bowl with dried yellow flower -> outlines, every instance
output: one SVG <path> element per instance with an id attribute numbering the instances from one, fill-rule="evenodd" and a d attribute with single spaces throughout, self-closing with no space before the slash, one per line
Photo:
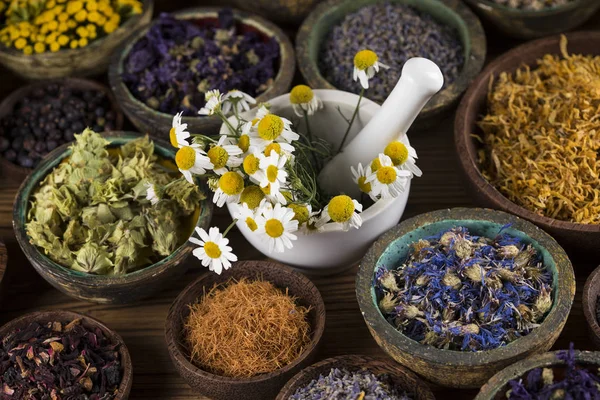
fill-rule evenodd
<path id="1" fill-rule="evenodd" d="M 13 0 L 0 2 L 0 63 L 17 74 L 27 79 L 44 79 L 74 76 L 87 76 L 100 74 L 107 70 L 111 54 L 134 30 L 150 21 L 152 15 L 154 0 Z"/>
<path id="2" fill-rule="evenodd" d="M 174 152 L 167 146 L 136 133 L 118 132 L 98 134 L 87 128 L 83 133 L 75 135 L 75 142 L 59 147 L 49 154 L 23 182 L 18 192 L 13 211 L 13 224 L 16 237 L 21 248 L 38 273 L 55 287 L 70 296 L 83 300 L 100 303 L 127 303 L 146 297 L 159 290 L 172 279 L 184 273 L 188 265 L 184 261 L 192 251 L 192 246 L 187 241 L 194 229 L 208 227 L 212 213 L 212 204 L 206 201 L 202 183 L 190 184 L 174 167 Z"/>
<path id="3" fill-rule="evenodd" d="M 514 362 L 548 350 L 557 339 L 566 322 L 575 294 L 575 278 L 572 266 L 565 252 L 552 237 L 529 222 L 498 210 L 457 208 L 431 212 L 406 220 L 382 236 L 369 250 L 361 262 L 356 284 L 358 302 L 370 332 L 384 351 L 397 361 L 435 383 L 458 388 L 478 388 L 494 374 Z"/>

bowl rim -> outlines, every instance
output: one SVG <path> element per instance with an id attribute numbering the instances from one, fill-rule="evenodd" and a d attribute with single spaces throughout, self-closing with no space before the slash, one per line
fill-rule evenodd
<path id="1" fill-rule="evenodd" d="M 598 323 L 598 319 L 596 315 L 596 309 L 600 294 L 600 265 L 587 277 L 583 290 L 582 297 L 582 306 L 585 319 L 588 325 L 589 330 L 597 342 L 600 342 L 600 324 Z M 595 291 L 596 296 L 593 295 Z"/>
<path id="2" fill-rule="evenodd" d="M 43 310 L 32 312 L 22 315 L 7 322 L 0 327 L 0 337 L 3 337 L 14 330 L 32 322 L 46 322 L 62 320 L 72 320 L 80 319 L 84 322 L 90 325 L 101 329 L 107 337 L 111 338 L 111 343 L 119 345 L 119 352 L 121 359 L 121 365 L 123 373 L 122 379 L 119 385 L 119 394 L 114 400 L 123 400 L 127 398 L 131 389 L 133 378 L 133 366 L 130 354 L 125 342 L 117 332 L 108 327 L 101 321 L 95 318 L 85 314 L 68 310 Z"/>
<path id="3" fill-rule="evenodd" d="M 237 9 L 232 8 L 234 19 L 238 22 L 256 29 L 266 36 L 274 38 L 278 42 L 280 50 L 280 63 L 277 74 L 273 78 L 273 83 L 263 92 L 256 97 L 257 105 L 267 100 L 274 89 L 276 82 L 284 82 L 286 87 L 291 84 L 296 66 L 294 51 L 292 44 L 289 38 L 277 25 L 258 15 Z M 109 84 L 117 99 L 124 98 L 120 101 L 131 103 L 137 107 L 160 118 L 172 120 L 173 115 L 152 109 L 133 95 L 127 86 L 123 81 L 122 76 L 125 61 L 134 45 L 146 34 L 148 30 L 160 21 L 156 18 L 149 23 L 139 28 L 131 34 L 126 42 L 115 52 L 110 62 L 108 74 Z M 190 7 L 169 13 L 167 14 L 178 19 L 186 20 L 216 18 L 218 14 L 224 7 Z M 214 116 L 182 116 L 183 122 L 188 122 L 202 120 L 220 121 L 218 117 Z"/>
<path id="4" fill-rule="evenodd" d="M 356 280 L 356 292 L 359 305 L 366 323 L 374 331 L 379 333 L 382 342 L 387 342 L 402 351 L 433 365 L 447 367 L 451 366 L 472 367 L 495 363 L 505 360 L 514 360 L 535 346 L 536 338 L 551 336 L 558 326 L 564 325 L 572 305 L 575 294 L 575 277 L 572 265 L 567 255 L 560 245 L 548 234 L 528 221 L 502 211 L 478 208 L 452 208 L 429 212 L 407 219 L 381 236 L 370 248 L 360 264 Z M 489 223 L 502 224 L 512 223 L 511 227 L 523 233 L 548 251 L 552 257 L 556 266 L 557 289 L 552 308 L 539 327 L 530 333 L 504 346 L 489 350 L 473 352 L 446 350 L 423 344 L 409 338 L 398 331 L 382 316 L 373 299 L 371 290 L 374 273 L 381 256 L 396 240 L 420 227 L 446 220 L 484 221 Z"/>
<path id="5" fill-rule="evenodd" d="M 325 329 L 326 319 L 326 311 L 325 304 L 318 288 L 308 277 L 286 265 L 275 261 L 261 260 L 245 260 L 234 263 L 230 269 L 253 268 L 257 270 L 277 269 L 280 275 L 294 276 L 305 287 L 309 288 L 315 294 L 317 302 L 314 312 L 316 313 L 316 327 L 311 325 L 311 342 L 301 354 L 292 362 L 281 368 L 271 372 L 247 378 L 228 377 L 208 372 L 193 364 L 185 353 L 183 346 L 179 339 L 180 332 L 176 332 L 177 322 L 176 315 L 180 315 L 183 308 L 190 304 L 184 302 L 184 298 L 190 293 L 195 292 L 198 287 L 204 288 L 204 282 L 214 277 L 214 272 L 207 271 L 185 287 L 170 306 L 165 323 L 165 339 L 171 357 L 173 361 L 181 364 L 183 368 L 206 381 L 225 383 L 231 385 L 240 385 L 265 382 L 282 375 L 295 368 L 312 354 L 319 345 Z M 223 284 L 223 276 L 216 278 Z M 267 280 L 276 286 L 281 286 L 271 280 Z M 245 275 L 250 275 L 249 271 L 245 271 Z"/>
<path id="6" fill-rule="evenodd" d="M 495 76 L 501 72 L 514 72 L 516 68 L 507 71 L 500 69 L 503 64 L 521 54 L 534 54 L 538 48 L 551 46 L 557 50 L 550 54 L 558 54 L 561 36 L 565 35 L 569 42 L 588 40 L 593 40 L 600 43 L 600 31 L 579 31 L 550 36 L 528 42 L 511 49 L 494 60 L 477 76 L 463 97 L 457 109 L 454 124 L 454 136 L 455 148 L 460 157 L 458 157 L 459 164 L 471 183 L 476 186 L 478 191 L 488 199 L 494 202 L 496 207 L 500 207 L 507 211 L 548 229 L 562 229 L 572 231 L 588 233 L 600 233 L 600 224 L 585 224 L 556 219 L 540 215 L 512 202 L 482 176 L 476 156 L 476 150 L 471 136 L 476 120 L 472 123 L 468 119 L 471 110 L 479 106 L 473 101 L 482 89 L 487 91 L 490 77 Z M 536 65 L 534 61 L 528 65 Z"/>
<path id="7" fill-rule="evenodd" d="M 563 5 L 555 6 L 538 10 L 527 10 L 515 8 L 495 3 L 490 0 L 465 0 L 466 2 L 475 7 L 494 9 L 502 13 L 507 17 L 545 17 L 557 15 L 566 12 L 571 11 L 586 3 L 584 0 L 575 0 Z"/>
<path id="8" fill-rule="evenodd" d="M 55 262 L 41 252 L 35 245 L 31 244 L 25 228 L 26 212 L 24 212 L 24 221 L 20 218 L 19 213 L 22 208 L 27 209 L 29 205 L 29 199 L 32 192 L 43 179 L 66 157 L 70 154 L 69 147 L 72 143 L 67 143 L 58 147 L 47 155 L 31 174 L 25 178 L 18 190 L 13 208 L 13 229 L 18 243 L 28 260 L 37 259 L 43 270 L 54 277 L 66 278 L 76 281 L 78 285 L 93 287 L 117 287 L 121 285 L 129 285 L 135 282 L 141 282 L 150 277 L 154 278 L 162 274 L 167 270 L 175 267 L 187 257 L 194 247 L 192 243 L 186 240 L 171 254 L 155 263 L 141 269 L 122 275 L 97 275 L 76 271 L 61 265 Z M 213 209 L 213 202 L 208 197 L 200 202 L 200 213 L 194 227 L 207 228 L 211 220 Z M 124 131 L 103 132 L 102 136 L 112 142 L 121 140 L 128 141 L 146 136 L 136 132 Z M 160 140 L 152 139 L 155 146 L 168 153 L 173 153 L 172 148 Z M 35 171 L 39 170 L 46 172 L 38 179 L 34 179 Z M 31 262 L 37 270 L 37 263 Z"/>

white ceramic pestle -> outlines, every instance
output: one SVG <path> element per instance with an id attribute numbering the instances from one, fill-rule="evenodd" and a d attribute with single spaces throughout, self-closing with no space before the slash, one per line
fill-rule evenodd
<path id="1" fill-rule="evenodd" d="M 332 194 L 344 193 L 354 198 L 358 198 L 360 192 L 353 178 L 350 167 L 355 167 L 360 163 L 366 167 L 391 142 L 397 140 L 402 134 L 406 133 L 422 109 L 430 98 L 442 88 L 444 79 L 439 67 L 433 62 L 424 58 L 410 58 L 403 67 L 400 79 L 377 113 L 355 137 L 347 143 L 343 150 L 325 165 L 318 177 L 321 188 L 326 192 Z"/>

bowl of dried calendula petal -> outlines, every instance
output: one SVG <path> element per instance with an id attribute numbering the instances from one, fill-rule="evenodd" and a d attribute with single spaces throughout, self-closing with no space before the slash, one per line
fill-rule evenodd
<path id="1" fill-rule="evenodd" d="M 461 388 L 479 387 L 494 374 L 510 364 L 534 354 L 547 351 L 557 339 L 566 322 L 575 294 L 575 278 L 572 266 L 565 252 L 553 238 L 529 222 L 504 212 L 485 209 L 457 208 L 426 213 L 404 221 L 381 237 L 369 250 L 360 265 L 356 283 L 357 298 L 367 326 L 381 348 L 397 361 L 432 382 L 446 386 Z"/>
<path id="2" fill-rule="evenodd" d="M 529 220 L 555 237 L 571 253 L 600 254 L 600 187 L 597 183 L 600 170 L 597 154 L 600 147 L 600 124 L 594 104 L 600 100 L 600 95 L 594 82 L 598 80 L 597 72 L 600 68 L 600 32 L 578 32 L 536 40 L 515 48 L 492 62 L 475 80 L 460 104 L 454 126 L 455 144 L 459 162 L 475 199 L 485 206 L 503 210 Z"/>
<path id="3" fill-rule="evenodd" d="M 173 161 L 175 154 L 170 146 L 133 132 L 117 132 L 98 134 L 87 128 L 82 134 L 76 134 L 74 143 L 62 145 L 47 155 L 21 185 L 16 198 L 13 211 L 13 226 L 18 243 L 37 272 L 52 285 L 69 296 L 97 303 L 126 303 L 135 301 L 155 293 L 176 277 L 182 275 L 188 266 L 185 260 L 194 248 L 188 240 L 195 228 L 207 228 L 212 215 L 212 203 L 206 200 L 203 186 L 190 183 L 177 170 Z"/>

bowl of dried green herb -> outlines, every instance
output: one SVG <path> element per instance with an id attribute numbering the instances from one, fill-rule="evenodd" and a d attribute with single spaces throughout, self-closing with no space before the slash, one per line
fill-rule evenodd
<path id="1" fill-rule="evenodd" d="M 187 9 L 168 14 L 162 14 L 150 24 L 137 31 L 131 40 L 114 54 L 109 71 L 110 85 L 123 111 L 140 132 L 159 138 L 170 130 L 173 116 L 181 111 L 183 115 L 183 123 L 187 123 L 192 131 L 216 135 L 221 123 L 219 117 L 198 115 L 198 111 L 205 105 L 205 93 L 218 88 L 223 94 L 236 88 L 257 98 L 257 104 L 288 92 L 295 70 L 295 59 L 293 47 L 287 35 L 276 25 L 254 14 L 223 8 L 200 7 Z"/>
<path id="2" fill-rule="evenodd" d="M 18 243 L 37 272 L 52 285 L 69 296 L 96 303 L 128 303 L 153 294 L 187 269 L 186 259 L 193 247 L 187 240 L 196 227 L 207 228 L 212 215 L 212 203 L 205 200 L 202 185 L 193 185 L 181 176 L 174 163 L 175 152 L 170 146 L 133 132 L 115 132 L 98 134 L 88 129 L 76 136 L 74 143 L 62 145 L 47 155 L 22 184 L 17 194 L 13 211 L 13 226 Z M 168 184 L 162 189 L 156 191 L 156 185 Z"/>
<path id="3" fill-rule="evenodd" d="M 40 311 L 24 315 L 9 322 L 0 328 L 0 356 L 3 361 L 0 368 L 3 399 L 25 399 L 36 398 L 45 399 L 76 398 L 114 400 L 128 400 L 133 378 L 132 365 L 128 350 L 122 338 L 116 333 L 94 318 L 79 313 L 62 311 Z"/>
<path id="4" fill-rule="evenodd" d="M 600 228 L 600 189 L 597 184 L 598 168 L 597 153 L 600 148 L 600 131 L 595 112 L 588 108 L 598 100 L 595 82 L 600 64 L 600 32 L 576 32 L 560 36 L 544 38 L 517 47 L 493 61 L 476 79 L 465 95 L 458 109 L 454 127 L 455 145 L 459 162 L 474 198 L 484 206 L 503 210 L 527 219 L 551 234 L 572 254 L 599 254 Z"/>
<path id="5" fill-rule="evenodd" d="M 381 104 L 388 96 L 398 81 L 404 63 L 412 57 L 427 57 L 439 66 L 444 76 L 445 86 L 425 106 L 417 119 L 418 127 L 432 122 L 434 116 L 441 114 L 454 104 L 472 80 L 482 69 L 486 53 L 485 33 L 476 15 L 463 2 L 448 0 L 394 0 L 385 2 L 370 0 L 328 0 L 318 5 L 300 27 L 296 42 L 296 52 L 300 71 L 310 87 L 321 89 L 337 89 L 358 94 L 362 88 L 353 81 L 353 58 L 359 50 L 370 49 L 379 55 L 379 61 L 391 68 L 380 73 L 370 80 L 370 90 L 364 94 L 370 99 Z"/>
<path id="6" fill-rule="evenodd" d="M 319 291 L 307 277 L 285 265 L 266 261 L 245 261 L 235 263 L 232 268 L 224 271 L 219 275 L 209 272 L 203 275 L 184 289 L 171 306 L 165 325 L 165 336 L 171 358 L 177 371 L 193 390 L 205 396 L 218 400 L 241 399 L 254 400 L 271 399 L 275 397 L 284 384 L 298 372 L 314 361 L 325 326 L 325 307 Z"/>
<path id="7" fill-rule="evenodd" d="M 426 213 L 404 221 L 384 234 L 369 250 L 361 262 L 356 283 L 358 301 L 369 330 L 383 350 L 400 363 L 435 383 L 458 388 L 478 387 L 502 368 L 530 355 L 547 351 L 557 339 L 566 322 L 575 295 L 575 279 L 572 266 L 565 252 L 553 238 L 529 222 L 503 212 L 485 209 L 457 208 Z"/>
<path id="8" fill-rule="evenodd" d="M 600 348 L 600 298 L 600 267 L 598 267 L 590 274 L 585 283 L 582 296 L 582 306 L 587 325 L 589 336 L 593 343 L 598 348 Z"/>

